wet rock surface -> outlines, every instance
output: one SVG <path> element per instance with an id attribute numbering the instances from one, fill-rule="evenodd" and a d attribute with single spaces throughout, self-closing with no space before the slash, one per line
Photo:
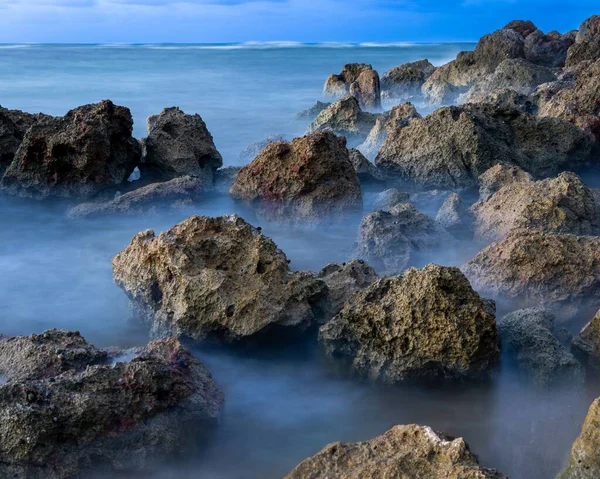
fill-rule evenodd
<path id="1" fill-rule="evenodd" d="M 100 103 L 82 106 L 70 111 L 63 117 L 45 117 L 31 126 L 25 135 L 11 163 L 0 182 L 0 189 L 7 194 L 40 199 L 48 197 L 77 197 L 88 198 L 109 187 L 116 187 L 125 181 L 139 161 L 140 149 L 138 142 L 132 136 L 133 121 L 129 109 L 115 105 L 107 100 Z"/>
<path id="2" fill-rule="evenodd" d="M 350 159 L 345 140 L 329 132 L 318 132 L 295 140 L 289 143 L 280 142 L 269 144 L 251 164 L 242 168 L 230 190 L 231 196 L 252 208 L 260 218 L 267 220 L 303 224 L 317 224 L 321 222 L 339 222 L 362 211 L 362 197 L 359 180 Z"/>
<path id="3" fill-rule="evenodd" d="M 234 341 L 276 328 L 293 328 L 302 331 L 320 319 L 326 294 L 326 285 L 311 274 L 290 271 L 286 255 L 268 238 L 237 215 L 214 218 L 194 216 L 157 236 L 150 229 L 135 236 L 128 247 L 113 259 L 113 278 L 152 325 L 154 334 L 176 334 L 198 339 L 212 337 Z"/>
<path id="4" fill-rule="evenodd" d="M 531 308 L 513 312 L 500 319 L 497 324 L 501 340 L 501 346 L 503 351 L 514 356 L 517 363 L 535 383 L 541 386 L 546 386 L 556 383 L 566 383 L 581 384 L 584 379 L 583 369 L 575 358 L 560 342 L 554 335 L 554 329 L 555 317 L 550 311 L 539 308 Z"/>
<path id="5" fill-rule="evenodd" d="M 299 464 L 285 479 L 350 479 L 366 477 L 394 479 L 419 478 L 442 479 L 448 478 L 499 479 L 506 477 L 497 471 L 480 467 L 477 459 L 463 439 L 456 439 L 443 433 L 436 432 L 427 426 L 407 425 L 394 427 L 382 435 L 368 441 L 355 443 L 335 443 L 327 445 L 318 453 Z"/>
<path id="6" fill-rule="evenodd" d="M 429 265 L 423 269 L 410 268 L 402 276 L 383 278 L 361 292 L 355 294 L 338 315 L 320 329 L 319 338 L 329 356 L 349 358 L 354 370 L 372 379 L 378 379 L 391 383 L 407 379 L 429 377 L 458 378 L 482 374 L 496 363 L 499 354 L 494 302 L 482 299 L 471 287 L 469 282 L 457 268 Z"/>
<path id="7" fill-rule="evenodd" d="M 144 470 L 157 460 L 186 450 L 192 430 L 210 433 L 211 426 L 217 423 L 223 401 L 222 393 L 212 380 L 210 372 L 173 338 L 153 342 L 130 353 L 130 359 L 123 362 L 88 344 L 78 333 L 53 330 L 39 335 L 0 339 L 0 370 L 7 374 L 9 380 L 0 387 L 0 476 L 19 478 L 55 478 L 76 477 L 99 465 L 108 471 L 119 472 Z"/>

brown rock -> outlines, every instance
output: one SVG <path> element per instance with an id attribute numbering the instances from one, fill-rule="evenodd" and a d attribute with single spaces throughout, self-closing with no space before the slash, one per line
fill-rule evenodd
<path id="1" fill-rule="evenodd" d="M 559 475 L 559 479 L 594 479 L 600 476 L 600 456 L 598 453 L 600 446 L 600 397 L 592 403 L 584 422 L 581 433 L 572 446 L 569 464 L 566 470 Z"/>
<path id="2" fill-rule="evenodd" d="M 7 167 L 11 164 L 18 149 L 28 129 L 40 119 L 47 118 L 42 114 L 31 114 L 16 110 L 10 110 L 0 107 L 0 180 Z"/>
<path id="3" fill-rule="evenodd" d="M 594 317 L 581 331 L 578 337 L 573 342 L 573 348 L 579 357 L 588 365 L 595 369 L 600 369 L 600 310 Z"/>
<path id="4" fill-rule="evenodd" d="M 421 89 L 426 80 L 432 75 L 436 68 L 427 59 L 401 65 L 392 69 L 385 73 L 381 81 L 381 84 L 385 99 L 389 101 L 410 101 L 422 98 Z"/>
<path id="5" fill-rule="evenodd" d="M 479 184 L 479 188 L 480 202 L 485 202 L 495 193 L 501 189 L 515 183 L 522 183 L 529 184 L 533 182 L 533 177 L 518 167 L 507 165 L 496 165 L 486 171 L 478 178 Z"/>
<path id="6" fill-rule="evenodd" d="M 361 108 L 368 109 L 377 109 L 381 107 L 381 100 L 380 81 L 378 73 L 373 69 L 371 65 L 363 64 L 346 64 L 339 75 L 330 75 L 325 84 L 323 92 L 325 96 L 341 97 L 349 93 L 353 95 L 358 101 Z"/>
<path id="7" fill-rule="evenodd" d="M 580 26 L 575 38 L 575 43 L 569 48 L 566 61 L 566 66 L 570 67 L 587 60 L 595 61 L 600 59 L 600 15 L 595 15 L 584 21 Z"/>
<path id="8" fill-rule="evenodd" d="M 514 30 L 519 33 L 525 38 L 526 38 L 531 34 L 538 30 L 534 23 L 530 21 L 519 20 L 515 20 L 510 22 L 502 28 L 506 29 L 510 29 Z"/>

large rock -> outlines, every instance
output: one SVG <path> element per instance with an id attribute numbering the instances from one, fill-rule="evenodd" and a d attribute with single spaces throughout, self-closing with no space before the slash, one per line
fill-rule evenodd
<path id="1" fill-rule="evenodd" d="M 460 189 L 475 186 L 477 177 L 496 164 L 517 165 L 537 177 L 550 176 L 563 170 L 581 168 L 592 160 L 593 139 L 568 121 L 555 118 L 541 118 L 511 109 L 504 109 L 484 104 L 470 104 L 459 107 L 443 107 L 423 119 L 415 119 L 395 135 L 388 135 L 375 161 L 382 171 L 389 175 L 424 188 Z"/>
<path id="2" fill-rule="evenodd" d="M 478 103 L 489 104 L 495 109 L 512 109 L 517 110 L 523 113 L 533 114 L 537 114 L 538 110 L 538 104 L 536 100 L 537 91 L 530 95 L 523 94 L 508 88 L 503 88 L 489 92 L 483 92 L 479 93 L 475 90 L 468 92 L 468 99 L 470 103 Z M 542 85 L 549 85 L 548 83 Z"/>
<path id="3" fill-rule="evenodd" d="M 546 35 L 541 30 L 537 30 L 528 35 L 525 41 L 525 58 L 529 61 L 535 64 L 552 68 L 563 67 L 566 61 L 568 49 L 573 45 L 574 39 L 567 35 L 556 37 L 550 34 Z"/>
<path id="4" fill-rule="evenodd" d="M 568 467 L 559 476 L 560 479 L 595 479 L 600 477 L 600 456 L 598 452 L 600 448 L 600 397 L 592 403 L 584 422 L 581 433 L 572 446 Z"/>
<path id="5" fill-rule="evenodd" d="M 346 138 L 350 146 L 355 146 L 363 142 L 367 137 L 377 121 L 378 115 L 373 114 L 362 111 L 357 100 L 352 95 L 348 95 L 335 102 L 321 112 L 308 127 L 308 133 L 319 131 L 331 131 Z"/>
<path id="6" fill-rule="evenodd" d="M 550 234 L 534 231 L 521 230 L 512 233 L 504 240 L 493 243 L 481 251 L 462 268 L 475 289 L 486 296 L 515 302 L 524 307 L 546 307 L 566 319 L 588 308 L 596 310 L 600 308 L 600 237 L 581 237 L 564 234 Z"/>
<path id="7" fill-rule="evenodd" d="M 426 59 L 401 65 L 386 72 L 382 78 L 381 83 L 384 98 L 389 101 L 411 101 L 421 99 L 421 89 L 426 80 L 432 75 L 436 68 Z"/>
<path id="8" fill-rule="evenodd" d="M 452 244 L 452 238 L 443 226 L 419 211 L 412 204 L 398 204 L 385 211 L 378 211 L 365 216 L 360 225 L 357 240 L 356 256 L 366 260 L 379 271 L 391 274 L 399 273 L 409 267 L 420 263 L 433 252 Z"/>
<path id="9" fill-rule="evenodd" d="M 371 378 L 391 383 L 407 379 L 430 377 L 457 378 L 482 374 L 495 364 L 499 356 L 498 339 L 495 318 L 495 306 L 493 301 L 484 300 L 472 289 L 470 283 L 457 268 L 429 265 L 423 269 L 409 269 L 401 276 L 382 278 L 365 290 L 354 295 L 339 314 L 320 329 L 319 338 L 329 355 L 349 358 L 354 370 Z"/>
<path id="10" fill-rule="evenodd" d="M 259 217 L 266 220 L 290 223 L 313 224 L 324 222 L 341 221 L 362 211 L 362 198 L 359 180 L 349 157 L 345 139 L 330 132 L 317 132 L 288 143 L 280 142 L 273 143 L 266 147 L 253 162 L 240 170 L 230 190 L 231 196 L 253 208 Z"/>
<path id="11" fill-rule="evenodd" d="M 574 66 L 583 61 L 595 61 L 600 59 L 600 15 L 595 15 L 584 21 L 580 26 L 575 39 L 575 43 L 570 47 L 567 54 L 566 65 L 568 67 Z"/>
<path id="12" fill-rule="evenodd" d="M 382 435 L 368 441 L 355 443 L 335 443 L 327 445 L 318 453 L 299 464 L 285 479 L 352 479 L 365 478 L 406 479 L 410 478 L 429 479 L 467 478 L 472 479 L 501 479 L 506 477 L 497 471 L 480 467 L 477 458 L 462 438 L 455 439 L 443 433 L 436 432 L 427 426 L 408 425 L 394 427 Z"/>
<path id="13" fill-rule="evenodd" d="M 518 167 L 507 165 L 496 165 L 487 170 L 478 178 L 479 186 L 479 202 L 485 202 L 499 190 L 514 183 L 523 183 L 528 184 L 533 182 L 533 177 Z"/>
<path id="14" fill-rule="evenodd" d="M 497 323 L 503 351 L 515 356 L 517 363 L 536 384 L 544 386 L 562 382 L 581 383 L 584 378 L 583 370 L 578 362 L 574 357 L 559 341 L 554 335 L 554 329 L 555 317 L 550 311 L 539 308 L 532 308 L 512 312 L 501 319 Z"/>
<path id="15" fill-rule="evenodd" d="M 384 181 L 383 175 L 374 164 L 369 161 L 358 149 L 349 149 L 349 156 L 350 160 L 361 183 L 379 183 Z"/>
<path id="16" fill-rule="evenodd" d="M 125 181 L 140 159 L 140 145 L 132 136 L 133 121 L 129 109 L 115 105 L 107 100 L 100 103 L 82 106 L 70 111 L 63 117 L 45 117 L 32 125 L 25 135 L 12 163 L 7 169 L 0 183 L 0 188 L 6 193 L 25 197 L 42 198 L 51 196 L 60 197 L 91 197 L 107 187 L 116 187 Z"/>
<path id="17" fill-rule="evenodd" d="M 341 97 L 348 93 L 354 96 L 360 104 L 361 108 L 368 109 L 379 109 L 381 106 L 381 92 L 379 75 L 370 65 L 364 64 L 346 64 L 339 75 L 330 75 L 325 84 L 323 92 L 325 96 Z"/>
<path id="18" fill-rule="evenodd" d="M 374 269 L 364 261 L 360 260 L 352 260 L 347 263 L 331 263 L 317 273 L 317 277 L 324 282 L 328 286 L 330 305 L 330 315 L 334 316 L 341 310 L 346 302 L 351 298 L 353 294 L 364 289 L 376 281 L 378 277 Z"/>
<path id="19" fill-rule="evenodd" d="M 48 117 L 42 114 L 31 114 L 16 110 L 10 110 L 0 106 L 0 179 L 6 168 L 11 164 L 18 149 L 28 129 L 39 120 Z"/>
<path id="20" fill-rule="evenodd" d="M 212 380 L 209 371 L 173 338 L 153 342 L 144 348 L 120 352 L 99 350 L 90 345 L 76 332 L 54 330 L 28 337 L 0 338 L 0 369 L 6 376 L 7 382 L 0 386 L 0 477 L 54 479 L 84 476 L 97 466 L 108 472 L 132 473 L 137 470 L 151 470 L 155 461 L 189 450 L 191 435 L 206 434 L 218 420 L 223 402 L 223 394 Z"/>
<path id="21" fill-rule="evenodd" d="M 533 22 L 525 20 L 515 20 L 510 22 L 502 28 L 506 29 L 510 29 L 514 30 L 522 35 L 526 39 L 531 34 L 535 32 L 537 28 Z"/>
<path id="22" fill-rule="evenodd" d="M 176 334 L 198 339 L 215 336 L 229 340 L 236 340 L 280 327 L 304 329 L 319 319 L 321 303 L 326 292 L 326 285 L 308 273 L 291 272 L 285 254 L 268 238 L 237 215 L 214 218 L 193 216 L 156 237 L 151 229 L 137 234 L 126 249 L 117 255 L 112 262 L 114 279 L 151 323 L 155 334 Z"/>
<path id="23" fill-rule="evenodd" d="M 165 108 L 159 115 L 150 116 L 147 120 L 147 128 L 148 136 L 144 139 L 145 151 L 145 159 L 141 166 L 143 176 L 149 175 L 152 179 L 166 180 L 181 176 L 190 175 L 201 178 L 205 187 L 212 187 L 214 171 L 223 165 L 222 157 L 216 148 L 213 139 L 204 122 L 198 114 L 192 115 L 186 114 L 177 107 Z"/>
<path id="24" fill-rule="evenodd" d="M 485 201 L 478 202 L 470 208 L 475 218 L 474 227 L 475 236 L 480 239 L 495 240 L 506 237 L 511 231 L 521 228 L 536 230 L 551 233 L 568 233 L 580 235 L 589 235 L 594 233 L 598 213 L 598 209 L 592 194 L 577 175 L 566 171 L 555 178 L 534 182 L 522 174 L 522 181 L 514 181 L 500 188 Z"/>
<path id="25" fill-rule="evenodd" d="M 584 361 L 586 365 L 590 366 L 595 369 L 600 369 L 600 311 L 598 311 L 591 321 L 582 329 L 579 335 L 573 342 L 573 348 L 579 358 L 580 357 Z"/>
<path id="26" fill-rule="evenodd" d="M 198 199 L 204 191 L 203 182 L 199 177 L 184 176 L 160 183 L 154 183 L 117 196 L 116 198 L 108 202 L 88 203 L 82 203 L 68 210 L 67 215 L 72 218 L 89 218 L 115 214 L 132 215 L 138 216 L 144 214 L 156 212 L 160 208 L 167 208 L 172 209 L 189 205 Z"/>

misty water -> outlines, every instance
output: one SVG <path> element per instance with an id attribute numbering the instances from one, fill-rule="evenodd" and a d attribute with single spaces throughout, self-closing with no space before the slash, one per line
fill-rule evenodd
<path id="1" fill-rule="evenodd" d="M 226 398 L 222 421 L 211 440 L 185 459 L 156 466 L 156 478 L 279 478 L 329 442 L 367 440 L 398 424 L 419 423 L 466 439 L 485 467 L 494 467 L 513 478 L 550 478 L 562 468 L 591 401 L 600 395 L 600 385 L 591 381 L 580 387 L 537 388 L 520 375 L 505 356 L 490 381 L 475 384 L 382 386 L 349 377 L 339 365 L 324 357 L 314 337 L 260 347 L 235 348 L 210 344 L 188 344 L 211 371 Z M 294 120 L 294 114 L 319 100 L 324 79 L 348 62 L 369 62 L 381 73 L 394 66 L 425 57 L 440 65 L 471 45 L 340 45 L 255 44 L 198 46 L 150 45 L 128 46 L 113 45 L 67 46 L 14 45 L 0 47 L 0 104 L 5 107 L 61 115 L 75 106 L 108 98 L 133 110 L 136 137 L 145 136 L 145 118 L 168 106 L 178 106 L 188 113 L 199 113 L 206 122 L 227 165 L 237 165 L 241 149 L 274 133 L 291 137 L 304 133 L 306 122 Z M 7 335 L 30 334 L 53 328 L 78 330 L 96 346 L 139 346 L 149 341 L 147 326 L 134 320 L 125 294 L 112 283 L 110 261 L 138 231 L 150 228 L 161 232 L 193 214 L 216 216 L 240 211 L 225 193 L 214 193 L 188 209 L 137 217 L 73 221 L 64 216 L 65 205 L 0 197 L 0 333 Z M 359 220 L 337 227 L 300 231 L 259 222 L 244 213 L 245 217 L 275 240 L 291 260 L 293 269 L 317 271 L 329 262 L 350 260 Z M 472 257 L 482 245 L 469 244 L 426 260 L 456 266 Z M 366 194 L 367 211 L 373 194 Z"/>

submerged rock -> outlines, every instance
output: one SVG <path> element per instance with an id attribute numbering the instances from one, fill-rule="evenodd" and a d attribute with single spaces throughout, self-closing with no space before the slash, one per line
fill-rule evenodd
<path id="1" fill-rule="evenodd" d="M 113 357 L 87 343 L 78 333 L 53 330 L 39 335 L 0 339 L 0 370 L 7 375 L 8 381 L 0 387 L 0 473 L 1 477 L 53 479 L 81 476 L 98 465 L 109 471 L 130 473 L 134 471 L 150 469 L 155 461 L 188 450 L 191 436 L 210 432 L 210 427 L 218 422 L 223 400 L 223 393 L 213 382 L 209 371 L 173 338 L 152 342 L 148 346 L 128 352 L 128 358 Z"/>
<path id="2" fill-rule="evenodd" d="M 538 308 L 532 308 L 512 312 L 498 321 L 498 328 L 501 340 L 502 350 L 514 354 L 517 362 L 538 385 L 546 386 L 559 382 L 582 383 L 584 378 L 583 370 L 578 362 L 553 334 L 555 318 L 553 314 L 546 310 Z"/>
<path id="3" fill-rule="evenodd" d="M 382 435 L 368 441 L 355 443 L 335 443 L 327 445 L 318 453 L 299 464 L 285 479 L 346 479 L 369 478 L 403 479 L 410 478 L 444 479 L 453 478 L 486 479 L 502 479 L 506 477 L 495 470 L 482 468 L 464 440 L 460 438 L 456 439 L 443 433 L 436 432 L 427 426 L 407 425 L 394 427 Z"/>
<path id="4" fill-rule="evenodd" d="M 319 338 L 329 355 L 350 358 L 354 370 L 373 379 L 379 379 L 391 383 L 406 379 L 437 376 L 451 378 L 479 375 L 495 364 L 499 357 L 498 340 L 494 313 L 495 307 L 493 301 L 483 300 L 471 287 L 468 281 L 457 268 L 429 265 L 421 270 L 410 268 L 402 276 L 382 278 L 365 290 L 354 295 L 339 314 L 320 329 Z"/>
<path id="5" fill-rule="evenodd" d="M 157 236 L 150 230 L 137 234 L 126 249 L 113 258 L 113 278 L 151 323 L 155 334 L 174 334 L 199 339 L 214 336 L 228 340 L 237 340 L 279 327 L 305 329 L 321 318 L 321 303 L 326 293 L 326 285 L 308 273 L 291 272 L 286 256 L 272 241 L 237 215 L 214 218 L 194 216 Z"/>
<path id="6" fill-rule="evenodd" d="M 567 168 L 571 169 L 580 168 L 591 161 L 593 142 L 591 138 L 569 122 L 556 118 L 540 118 L 511 109 L 497 109 L 487 104 L 472 104 L 459 107 L 441 108 L 425 118 L 413 120 L 396 134 L 388 136 L 375 161 L 378 167 L 389 175 L 424 188 L 460 189 L 475 186 L 477 177 L 496 164 L 516 165 L 537 177 L 549 176 Z"/>
<path id="7" fill-rule="evenodd" d="M 263 141 L 257 142 L 248 146 L 241 152 L 239 156 L 238 161 L 243 164 L 248 163 L 255 159 L 265 147 L 272 143 L 277 142 L 283 142 L 287 141 L 285 135 L 278 134 L 280 135 L 270 135 L 266 137 Z"/>
<path id="8" fill-rule="evenodd" d="M 323 92 L 325 96 L 341 97 L 349 93 L 356 98 L 361 108 L 368 109 L 379 109 L 381 106 L 381 92 L 379 75 L 370 65 L 364 64 L 346 64 L 339 75 L 330 75 L 325 84 Z"/>
<path id="9" fill-rule="evenodd" d="M 183 176 L 164 182 L 151 184 L 118 196 L 112 201 L 97 203 L 84 203 L 71 208 L 66 214 L 72 218 L 88 218 L 114 214 L 136 215 L 136 216 L 156 211 L 159 208 L 174 208 L 186 206 L 197 200 L 204 191 L 203 182 L 199 177 Z"/>
<path id="10" fill-rule="evenodd" d="M 589 308 L 600 309 L 600 238 L 587 236 L 583 237 L 565 234 L 548 234 L 536 231 L 519 230 L 510 234 L 506 239 L 493 243 L 481 251 L 462 268 L 476 290 L 489 297 L 509 300 L 526 307 L 534 307 L 543 306 L 568 319 L 581 310 Z"/>
<path id="11" fill-rule="evenodd" d="M 331 263 L 317 273 L 317 277 L 327 285 L 329 293 L 331 316 L 336 315 L 343 307 L 346 302 L 351 298 L 353 294 L 366 288 L 378 279 L 377 272 L 363 260 L 352 260 L 347 263 Z"/>
<path id="12" fill-rule="evenodd" d="M 259 217 L 266 220 L 302 224 L 315 224 L 341 221 L 362 211 L 362 197 L 359 180 L 350 159 L 345 140 L 329 132 L 318 132 L 301 138 L 297 138 L 289 143 L 279 142 L 268 145 L 253 162 L 240 170 L 230 190 L 231 196 L 253 208 Z"/>
<path id="13" fill-rule="evenodd" d="M 600 477 L 600 455 L 597 453 L 600 448 L 600 397 L 592 403 L 584 422 L 581 433 L 575 441 L 572 447 L 568 467 L 559 475 L 559 479 L 594 479 Z"/>
<path id="14" fill-rule="evenodd" d="M 116 187 L 126 180 L 140 159 L 140 146 L 132 136 L 133 121 L 129 109 L 115 105 L 107 100 L 100 103 L 82 106 L 70 111 L 63 117 L 44 117 L 31 126 L 25 135 L 11 164 L 7 169 L 0 183 L 0 188 L 7 194 L 40 199 L 52 196 L 57 197 L 91 197 L 107 187 Z"/>
<path id="15" fill-rule="evenodd" d="M 507 184 L 496 191 L 485 201 L 477 203 L 470 208 L 475 218 L 474 226 L 475 236 L 481 239 L 494 240 L 506 237 L 511 231 L 522 228 L 544 231 L 550 233 L 568 233 L 582 235 L 594 234 L 598 209 L 592 194 L 577 175 L 569 172 L 561 173 L 558 177 L 534 182 L 522 172 L 516 175 L 522 180 Z"/>
<path id="16" fill-rule="evenodd" d="M 141 164 L 143 174 L 158 180 L 166 180 L 187 175 L 195 176 L 201 179 L 205 188 L 211 188 L 213 181 L 213 174 L 223 163 L 222 157 L 216 148 L 212 137 L 200 115 L 192 115 L 186 114 L 177 107 L 165 108 L 159 115 L 150 116 L 147 120 L 148 137 L 144 140 L 145 152 L 145 161 Z"/>
<path id="17" fill-rule="evenodd" d="M 0 180 L 7 167 L 11 164 L 18 149 L 28 129 L 38 121 L 48 117 L 42 114 L 31 114 L 17 110 L 9 110 L 0 106 Z"/>
<path id="18" fill-rule="evenodd" d="M 360 224 L 357 240 L 356 256 L 366 260 L 379 271 L 391 274 L 398 273 L 420 262 L 434 251 L 451 245 L 453 240 L 449 233 L 439 223 L 417 210 L 412 204 L 398 204 L 385 211 L 379 211 L 365 216 Z"/>
<path id="19" fill-rule="evenodd" d="M 582 330 L 577 338 L 573 342 L 573 348 L 579 358 L 580 356 L 586 365 L 590 366 L 595 369 L 600 369 L 600 310 L 594 317 Z"/>
<path id="20" fill-rule="evenodd" d="M 381 82 L 384 98 L 389 101 L 395 100 L 404 101 L 410 101 L 418 99 L 422 96 L 421 89 L 426 80 L 431 76 L 437 68 L 426 59 L 410 63 L 405 63 L 386 72 L 382 78 Z"/>

